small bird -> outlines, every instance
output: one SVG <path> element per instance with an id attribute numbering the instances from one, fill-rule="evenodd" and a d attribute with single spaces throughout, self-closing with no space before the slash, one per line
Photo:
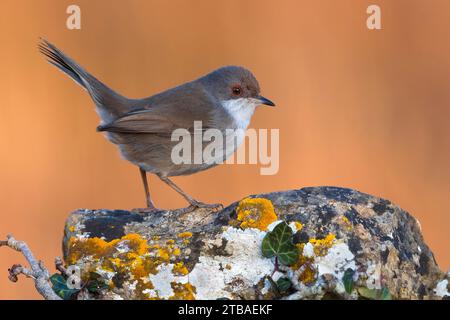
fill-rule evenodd
<path id="1" fill-rule="evenodd" d="M 58 68 L 87 91 L 95 103 L 97 112 L 101 120 L 97 130 L 106 133 L 107 139 L 118 146 L 121 154 L 125 159 L 138 166 L 144 187 L 146 199 L 147 208 L 135 209 L 141 212 L 151 212 L 156 210 L 150 194 L 147 178 L 147 172 L 152 173 L 184 197 L 190 205 L 182 211 L 189 212 L 199 208 L 208 208 L 216 211 L 224 206 L 220 204 L 206 204 L 196 200 L 187 194 L 171 181 L 168 177 L 187 175 L 208 169 L 219 163 L 212 161 L 175 164 L 171 157 L 172 149 L 177 142 L 170 138 L 175 129 L 186 129 L 191 136 L 195 135 L 194 122 L 201 121 L 203 131 L 207 129 L 217 129 L 224 132 L 228 129 L 245 131 L 257 106 L 262 104 L 275 107 L 274 103 L 260 95 L 260 87 L 254 75 L 247 69 L 237 66 L 228 66 L 220 68 L 197 79 L 143 99 L 129 99 L 117 93 L 98 80 L 55 46 L 43 38 L 38 45 L 40 52 L 46 56 L 47 61 Z M 231 147 L 227 144 L 226 152 L 221 156 L 225 159 L 232 155 L 244 138 L 241 133 Z"/>

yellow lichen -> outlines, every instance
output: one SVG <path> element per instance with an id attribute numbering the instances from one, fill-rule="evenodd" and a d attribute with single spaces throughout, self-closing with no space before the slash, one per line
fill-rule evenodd
<path id="1" fill-rule="evenodd" d="M 74 232 L 75 231 L 75 227 L 74 226 L 70 226 L 69 229 L 70 232 Z"/>
<path id="2" fill-rule="evenodd" d="M 346 227 L 346 228 L 348 231 L 352 229 L 352 225 L 348 218 L 347 217 L 343 215 L 342 217 L 341 215 L 341 219 Z"/>
<path id="3" fill-rule="evenodd" d="M 335 234 L 334 234 L 329 233 L 324 239 L 317 239 L 313 238 L 309 239 L 309 241 L 314 247 L 314 251 L 315 255 L 319 256 L 323 256 L 327 254 L 329 248 L 332 246 L 335 239 Z"/>
<path id="4" fill-rule="evenodd" d="M 172 272 L 176 275 L 183 275 L 183 276 L 188 274 L 189 272 L 188 270 L 182 261 L 174 264 Z"/>
<path id="5" fill-rule="evenodd" d="M 101 270 L 118 273 L 130 277 L 123 280 L 126 281 L 136 282 L 135 297 L 139 299 L 143 298 L 148 299 L 149 297 L 142 292 L 148 289 L 153 289 L 153 285 L 149 279 L 149 275 L 158 273 L 158 267 L 163 264 L 167 264 L 181 255 L 181 249 L 175 246 L 176 241 L 171 239 L 149 245 L 146 239 L 142 238 L 139 234 L 128 234 L 119 239 L 115 239 L 109 242 L 99 238 L 80 238 L 72 237 L 69 239 L 67 260 L 68 265 L 79 263 L 81 259 L 89 258 L 84 262 L 88 266 L 89 272 L 82 272 L 85 274 Z M 195 288 L 190 285 L 175 285 L 173 299 L 194 299 Z M 178 262 L 174 261 L 173 273 L 182 276 L 187 275 L 189 272 L 183 262 Z M 189 238 L 193 236 L 191 232 L 181 234 L 180 240 L 184 243 L 189 243 Z M 152 242 L 157 240 L 158 236 L 152 236 Z M 109 281 L 110 286 L 115 286 L 114 282 Z"/>
<path id="6" fill-rule="evenodd" d="M 299 277 L 299 281 L 300 281 L 307 285 L 312 283 L 315 282 L 316 278 L 316 272 L 311 266 L 307 265 L 304 270 L 300 275 Z"/>
<path id="7" fill-rule="evenodd" d="M 186 238 L 191 238 L 193 236 L 192 232 L 184 232 L 180 233 L 176 236 L 183 239 Z"/>
<path id="8" fill-rule="evenodd" d="M 317 272 L 313 266 L 314 261 L 314 257 L 305 257 L 303 254 L 305 243 L 300 243 L 296 245 L 299 250 L 299 257 L 297 262 L 291 266 L 293 270 L 299 270 L 301 267 L 302 269 L 298 279 L 305 284 L 311 284 L 316 280 L 316 276 Z M 333 244 L 335 240 L 335 234 L 329 233 L 325 238 L 321 239 L 317 239 L 313 238 L 309 239 L 309 243 L 313 245 L 314 254 L 317 256 L 323 256 L 327 254 L 328 250 Z"/>
<path id="9" fill-rule="evenodd" d="M 195 297 L 196 289 L 192 284 L 188 283 L 182 284 L 183 283 L 172 282 L 171 284 L 172 290 L 173 288 L 174 293 L 170 298 L 169 296 L 169 300 L 195 300 Z"/>
<path id="10" fill-rule="evenodd" d="M 109 261 L 115 266 L 119 268 L 124 266 L 122 265 L 124 265 L 122 260 L 118 258 L 109 258 Z"/>
<path id="11" fill-rule="evenodd" d="M 170 260 L 169 251 L 167 249 L 163 248 L 160 249 L 159 248 L 157 254 L 160 259 L 161 257 L 161 260 L 165 262 L 169 262 Z"/>
<path id="12" fill-rule="evenodd" d="M 299 252 L 299 257 L 296 263 L 295 263 L 290 267 L 294 270 L 297 270 L 302 266 L 308 261 L 310 262 L 313 261 L 312 259 L 308 258 L 303 255 L 303 249 L 305 244 L 303 243 L 299 243 L 295 245 L 298 248 Z"/>
<path id="13" fill-rule="evenodd" d="M 242 200 L 241 200 L 236 210 L 237 214 L 237 220 L 240 224 L 240 227 L 244 229 L 247 228 L 256 228 L 263 231 L 267 230 L 268 225 L 277 220 L 277 216 L 274 209 L 272 202 L 270 200 L 262 198 L 247 198 Z"/>
<path id="14" fill-rule="evenodd" d="M 301 231 L 302 227 L 303 229 L 303 224 L 297 221 L 294 222 L 297 232 L 300 231 Z"/>
<path id="15" fill-rule="evenodd" d="M 303 267 L 303 269 L 299 275 L 297 279 L 305 284 L 309 284 L 313 283 L 316 279 L 316 272 L 312 266 L 314 259 L 313 257 L 306 257 L 303 255 L 303 251 L 305 244 L 303 243 L 298 243 L 300 244 L 296 244 L 296 245 L 299 250 L 299 257 L 296 263 L 290 267 L 294 270 L 298 270 Z"/>

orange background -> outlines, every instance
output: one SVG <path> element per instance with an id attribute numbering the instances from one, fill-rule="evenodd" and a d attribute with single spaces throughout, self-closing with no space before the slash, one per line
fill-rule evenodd
<path id="1" fill-rule="evenodd" d="M 116 148 L 95 131 L 98 119 L 89 96 L 64 75 L 46 63 L 35 47 L 39 36 L 46 37 L 104 82 L 125 95 L 132 97 L 143 97 L 195 78 L 220 66 L 234 64 L 246 66 L 255 73 L 260 82 L 263 94 L 277 103 L 277 108 L 259 108 L 252 121 L 251 128 L 280 128 L 280 172 L 274 176 L 260 176 L 258 166 L 250 165 L 221 166 L 195 175 L 174 179 L 190 194 L 204 201 L 228 204 L 250 194 L 320 185 L 331 185 L 349 187 L 389 199 L 403 207 L 420 220 L 425 238 L 442 269 L 449 269 L 450 195 L 450 89 L 450 2 L 446 0 L 347 1 L 260 1 L 122 1 L 2 0 L 0 8 L 0 238 L 10 233 L 29 244 L 37 257 L 44 260 L 53 273 L 53 258 L 61 255 L 61 241 L 64 222 L 69 212 L 77 208 L 130 208 L 144 206 L 144 196 L 137 168 L 121 159 Z M 0 298 L 39 298 L 30 280 L 22 278 L 15 285 L 7 280 L 7 268 L 14 263 L 25 262 L 20 255 L 6 248 L 0 248 Z M 164 208 L 185 207 L 184 199 L 152 177 L 150 183 L 157 205 Z M 382 31 L 371 31 L 366 28 L 366 7 L 374 2 L 382 8 Z M 72 31 L 65 28 L 67 5 L 80 4 L 82 12 L 82 29 Z"/>

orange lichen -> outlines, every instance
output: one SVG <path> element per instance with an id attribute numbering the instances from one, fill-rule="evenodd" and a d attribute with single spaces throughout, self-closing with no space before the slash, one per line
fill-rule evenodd
<path id="1" fill-rule="evenodd" d="M 183 239 L 186 238 L 191 238 L 193 236 L 192 232 L 184 232 L 180 233 L 176 236 Z"/>
<path id="2" fill-rule="evenodd" d="M 149 279 L 149 275 L 158 273 L 158 267 L 163 264 L 167 264 L 181 255 L 181 250 L 175 244 L 177 241 L 170 239 L 149 245 L 146 239 L 142 238 L 139 234 L 128 234 L 119 239 L 115 239 L 109 242 L 99 238 L 80 238 L 72 237 L 69 239 L 67 260 L 68 265 L 79 264 L 81 259 L 85 258 L 84 263 L 90 271 L 82 273 L 87 274 L 101 270 L 107 271 L 125 275 L 124 281 L 137 281 L 135 292 L 136 298 L 150 298 L 141 291 L 148 289 L 153 289 L 153 285 Z M 190 285 L 180 285 L 175 285 L 174 292 L 174 299 L 194 299 L 195 288 Z M 173 274 L 183 276 L 187 275 L 189 271 L 183 262 L 174 260 Z M 179 241 L 185 243 L 189 243 L 189 239 L 193 233 L 187 232 L 182 234 Z M 115 287 L 114 282 L 109 281 L 110 286 Z M 152 239 L 158 238 L 153 236 Z"/>
<path id="3" fill-rule="evenodd" d="M 247 198 L 242 200 L 241 200 L 236 210 L 237 214 L 237 221 L 240 222 L 240 227 L 244 229 L 247 228 L 256 228 L 263 231 L 267 230 L 268 225 L 277 220 L 277 216 L 274 209 L 272 202 L 270 200 L 262 198 Z"/>
<path id="4" fill-rule="evenodd" d="M 193 285 L 189 283 L 185 283 L 185 284 L 175 282 L 171 282 L 171 286 L 174 292 L 174 293 L 170 298 L 169 296 L 169 300 L 195 300 L 195 297 L 196 289 Z"/>
<path id="5" fill-rule="evenodd" d="M 74 226 L 70 226 L 69 229 L 70 232 L 74 232 L 75 231 L 75 227 Z"/>
<path id="6" fill-rule="evenodd" d="M 113 253 L 117 251 L 116 246 L 120 243 L 125 243 L 128 247 L 130 252 L 133 252 L 139 255 L 144 254 L 149 248 L 146 240 L 137 234 L 128 234 L 119 239 L 116 239 L 109 242 L 97 237 L 84 239 L 79 239 L 75 237 L 71 237 L 69 240 L 68 249 L 68 256 L 67 260 L 68 264 L 73 264 L 83 256 L 93 256 L 94 259 L 99 259 L 112 256 Z"/>

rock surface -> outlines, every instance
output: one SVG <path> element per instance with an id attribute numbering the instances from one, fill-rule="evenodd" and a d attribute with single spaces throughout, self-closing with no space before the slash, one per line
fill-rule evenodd
<path id="1" fill-rule="evenodd" d="M 74 296 L 80 299 L 348 299 L 370 298 L 375 299 L 441 299 L 449 297 L 449 275 L 440 271 L 430 250 L 423 240 L 418 222 L 410 215 L 389 201 L 349 189 L 330 187 L 319 187 L 251 196 L 216 213 L 201 209 L 184 215 L 176 211 L 161 211 L 145 215 L 121 210 L 77 210 L 70 215 L 66 224 L 63 245 L 65 264 L 81 269 L 81 283 L 90 283 L 93 276 L 104 285 L 95 290 L 82 289 Z M 292 233 L 291 240 L 299 254 L 294 264 L 284 265 L 275 258 L 264 257 L 261 247 L 263 239 L 280 223 L 288 223 Z"/>

